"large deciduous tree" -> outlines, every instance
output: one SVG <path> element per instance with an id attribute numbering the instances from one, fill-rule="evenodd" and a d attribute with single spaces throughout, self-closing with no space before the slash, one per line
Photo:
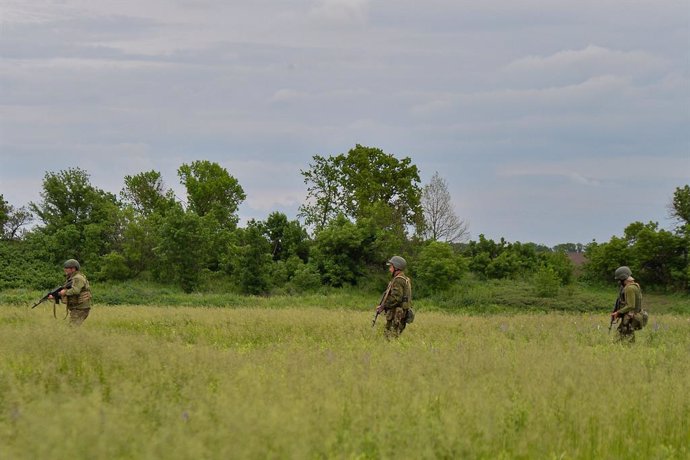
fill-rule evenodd
<path id="1" fill-rule="evenodd" d="M 186 188 L 189 209 L 201 217 L 211 215 L 224 227 L 234 227 L 238 219 L 235 213 L 239 205 L 246 197 L 243 189 L 235 177 L 229 174 L 227 170 L 216 163 L 204 160 L 182 165 L 177 171 L 181 182 Z"/>
<path id="2" fill-rule="evenodd" d="M 307 189 L 307 201 L 300 208 L 300 214 L 307 226 L 313 226 L 317 231 L 323 228 L 340 213 L 344 212 L 343 199 L 343 178 L 332 157 L 327 158 L 319 155 L 315 155 L 307 170 L 301 170 Z"/>
<path id="3" fill-rule="evenodd" d="M 424 220 L 422 232 L 423 237 L 427 239 L 452 243 L 457 243 L 467 240 L 469 236 L 468 227 L 467 223 L 459 218 L 456 214 L 452 206 L 451 197 L 444 179 L 440 177 L 439 173 L 435 172 L 429 183 L 423 187 L 421 199 L 421 205 L 423 210 Z"/>
<path id="4" fill-rule="evenodd" d="M 125 186 L 120 193 L 122 200 L 133 208 L 138 214 L 148 216 L 155 212 L 162 213 L 171 206 L 175 199 L 174 192 L 170 189 L 166 189 L 159 172 L 153 170 L 137 174 L 133 176 L 128 175 L 124 177 Z"/>
<path id="5" fill-rule="evenodd" d="M 43 200 L 38 203 L 30 203 L 30 208 L 43 223 L 41 231 L 54 239 L 54 253 L 57 261 L 65 257 L 74 257 L 84 261 L 96 261 L 100 255 L 108 254 L 121 235 L 119 204 L 114 194 L 101 190 L 91 185 L 88 173 L 80 168 L 70 168 L 57 173 L 46 172 L 43 182 L 43 190 L 40 195 Z"/>
<path id="6" fill-rule="evenodd" d="M 417 225 L 422 218 L 420 200 L 419 174 L 417 167 L 413 165 L 410 158 L 399 159 L 377 148 L 367 147 L 358 144 L 347 153 L 329 157 L 315 156 L 309 169 L 301 172 L 307 185 L 307 200 L 300 210 L 305 222 L 319 230 L 340 214 L 355 220 L 374 217 L 380 224 L 391 227 L 411 225 Z"/>

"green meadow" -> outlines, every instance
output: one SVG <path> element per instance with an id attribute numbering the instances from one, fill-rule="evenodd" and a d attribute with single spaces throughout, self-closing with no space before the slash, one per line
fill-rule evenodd
<path id="1" fill-rule="evenodd" d="M 690 316 L 669 314 L 653 316 L 632 347 L 616 344 L 608 333 L 607 313 L 545 313 L 474 315 L 421 311 L 399 340 L 389 342 L 382 337 L 383 320 L 371 329 L 371 311 L 336 308 L 226 308 L 139 306 L 96 306 L 82 328 L 70 328 L 63 319 L 54 320 L 48 304 L 32 310 L 23 305 L 0 306 L 0 459 L 74 458 L 91 459 L 341 458 L 346 459 L 406 458 L 684 459 L 690 457 Z"/>

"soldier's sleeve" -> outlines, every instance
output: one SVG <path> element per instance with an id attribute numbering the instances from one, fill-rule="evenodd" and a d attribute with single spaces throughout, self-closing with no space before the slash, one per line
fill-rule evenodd
<path id="1" fill-rule="evenodd" d="M 632 285 L 628 285 L 624 288 L 623 293 L 624 301 L 625 305 L 619 310 L 619 314 L 623 315 L 628 312 L 634 310 L 636 303 L 636 297 L 637 293 Z"/>
<path id="2" fill-rule="evenodd" d="M 72 287 L 66 291 L 66 295 L 69 296 L 74 295 L 78 295 L 82 290 L 85 286 L 86 283 L 84 278 L 81 276 L 75 276 L 72 280 Z"/>
<path id="3" fill-rule="evenodd" d="M 384 308 L 387 309 L 393 308 L 399 306 L 402 302 L 404 294 L 404 286 L 397 278 L 393 283 L 391 287 L 390 291 L 384 303 Z"/>

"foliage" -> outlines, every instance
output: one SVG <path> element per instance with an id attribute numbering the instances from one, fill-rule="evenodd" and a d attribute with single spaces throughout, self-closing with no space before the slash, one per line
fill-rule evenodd
<path id="1" fill-rule="evenodd" d="M 585 267 L 585 274 L 588 280 L 600 282 L 612 282 L 615 269 L 619 266 L 626 265 L 630 267 L 635 278 L 646 286 L 670 287 L 674 285 L 687 289 L 688 274 L 687 247 L 687 239 L 682 235 L 678 235 L 659 228 L 657 223 L 651 222 L 644 224 L 640 222 L 634 222 L 625 228 L 623 237 L 612 237 L 608 243 L 591 243 L 586 250 L 587 263 Z"/>
<path id="2" fill-rule="evenodd" d="M 124 256 L 117 252 L 112 252 L 104 256 L 103 255 L 100 265 L 100 270 L 97 274 L 96 279 L 119 281 L 125 280 L 131 277 L 131 271 Z"/>
<path id="3" fill-rule="evenodd" d="M 289 221 L 285 213 L 273 212 L 268 217 L 263 225 L 264 233 L 271 245 L 271 252 L 273 260 L 287 260 L 292 257 L 297 257 L 304 261 L 308 261 L 309 251 L 309 237 L 306 231 L 297 220 Z"/>
<path id="4" fill-rule="evenodd" d="M 67 258 L 79 259 L 84 265 L 97 264 L 101 256 L 110 252 L 116 244 L 121 234 L 121 215 L 119 205 L 114 195 L 103 191 L 91 185 L 88 174 L 80 168 L 71 168 L 57 173 L 46 172 L 43 182 L 42 201 L 38 203 L 30 203 L 31 210 L 36 214 L 43 224 L 38 230 L 52 237 L 54 244 L 52 253 L 54 262 L 60 262 Z"/>
<path id="5" fill-rule="evenodd" d="M 317 232 L 340 214 L 356 220 L 372 216 L 374 209 L 379 209 L 382 204 L 389 209 L 389 224 L 394 225 L 418 225 L 421 219 L 419 176 L 417 167 L 413 165 L 410 158 L 399 159 L 376 148 L 362 146 L 358 144 L 347 153 L 329 157 L 315 156 L 309 169 L 301 172 L 307 185 L 307 201 L 299 210 L 308 225 L 313 225 Z"/>
<path id="6" fill-rule="evenodd" d="M 186 187 L 189 210 L 194 212 L 201 217 L 211 215 L 224 227 L 234 227 L 237 221 L 236 211 L 239 205 L 246 197 L 243 189 L 235 177 L 230 175 L 226 169 L 215 163 L 203 159 L 203 161 L 195 161 L 190 164 L 183 164 L 178 170 L 181 184 Z"/>
<path id="7" fill-rule="evenodd" d="M 674 193 L 671 206 L 671 215 L 680 222 L 681 226 L 686 225 L 690 225 L 690 185 L 685 185 L 682 187 L 677 187 Z"/>
<path id="8" fill-rule="evenodd" d="M 152 170 L 137 174 L 133 176 L 128 175 L 124 177 L 124 187 L 120 194 L 124 202 L 132 207 L 137 214 L 145 216 L 149 216 L 155 212 L 163 214 L 173 205 L 175 201 L 174 192 L 170 189 L 166 190 L 159 172 Z"/>
<path id="9" fill-rule="evenodd" d="M 343 215 L 339 215 L 316 235 L 311 255 L 311 261 L 318 269 L 325 284 L 332 286 L 342 286 L 346 284 L 355 284 L 364 271 L 366 255 L 368 248 L 366 244 L 367 235 L 365 229 L 351 222 Z"/>
<path id="10" fill-rule="evenodd" d="M 559 291 L 560 281 L 559 277 L 555 270 L 551 267 L 545 266 L 537 270 L 534 276 L 535 293 L 540 297 L 547 297 L 552 298 L 557 296 Z"/>
<path id="11" fill-rule="evenodd" d="M 271 272 L 270 268 L 272 263 L 271 252 L 271 247 L 269 242 L 264 235 L 265 228 L 260 222 L 250 221 L 245 229 L 241 234 L 241 245 L 238 260 L 239 266 L 237 272 L 239 275 L 239 285 L 242 292 L 246 294 L 263 294 L 267 292 L 271 283 Z"/>
<path id="12" fill-rule="evenodd" d="M 414 278 L 415 295 L 420 296 L 427 295 L 447 290 L 454 283 L 458 282 L 467 270 L 467 263 L 463 258 L 455 254 L 450 244 L 437 241 L 431 241 L 421 250 L 416 260 L 413 268 Z"/>
<path id="13" fill-rule="evenodd" d="M 159 244 L 154 251 L 160 262 L 155 268 L 155 273 L 160 281 L 172 282 L 179 285 L 186 292 L 191 292 L 197 288 L 201 271 L 205 266 L 209 256 L 206 244 L 207 238 L 207 228 L 203 219 L 193 212 L 183 210 L 179 208 L 173 208 L 162 221 L 159 230 Z"/>

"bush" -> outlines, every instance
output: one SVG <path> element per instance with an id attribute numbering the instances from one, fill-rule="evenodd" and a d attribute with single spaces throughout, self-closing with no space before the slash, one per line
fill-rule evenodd
<path id="1" fill-rule="evenodd" d="M 132 274 L 126 261 L 124 255 L 114 252 L 101 257 L 100 268 L 96 278 L 102 280 L 106 280 L 121 281 L 130 278 Z"/>
<path id="2" fill-rule="evenodd" d="M 433 293 L 447 290 L 455 282 L 461 279 L 462 275 L 467 271 L 467 265 L 463 258 L 455 254 L 450 244 L 434 241 L 421 250 L 413 268 L 416 283 L 415 285 L 418 295 L 424 296 Z"/>
<path id="3" fill-rule="evenodd" d="M 553 268 L 549 267 L 542 267 L 534 274 L 533 281 L 536 295 L 540 297 L 548 297 L 552 298 L 558 295 L 560 284 L 560 280 L 559 276 Z"/>
<path id="4" fill-rule="evenodd" d="M 298 292 L 302 292 L 315 291 L 321 287 L 321 277 L 316 267 L 311 264 L 303 264 L 297 268 L 291 280 L 291 283 Z"/>

